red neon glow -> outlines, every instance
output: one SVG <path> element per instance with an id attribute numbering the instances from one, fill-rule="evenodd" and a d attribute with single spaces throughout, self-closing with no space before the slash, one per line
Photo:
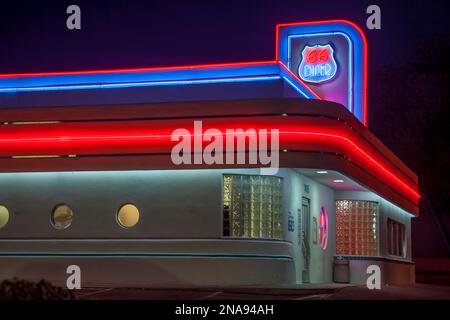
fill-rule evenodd
<path id="1" fill-rule="evenodd" d="M 241 67 L 250 66 L 265 65 L 276 64 L 276 61 L 272 60 L 273 61 L 261 61 L 245 62 L 227 63 L 211 64 L 191 65 L 179 66 L 157 67 L 136 68 L 118 69 L 87 70 L 83 71 L 73 71 L 55 72 L 21 73 L 4 74 L 0 74 L 0 78 L 34 77 L 43 76 L 73 75 L 95 74 L 118 73 L 139 72 L 162 71 L 171 71 L 182 70 L 197 69 L 218 68 Z"/>
<path id="2" fill-rule="evenodd" d="M 362 31 L 361 28 L 352 22 L 345 20 L 339 19 L 341 20 L 321 20 L 319 21 L 305 22 L 285 23 L 276 25 L 276 43 L 275 60 L 279 62 L 279 35 L 280 27 L 298 26 L 305 25 L 312 25 L 332 23 L 341 23 L 349 25 L 356 29 L 360 35 L 363 41 L 363 123 L 366 127 L 368 124 L 367 99 L 367 82 L 368 64 L 367 41 L 365 35 Z"/>
<path id="3" fill-rule="evenodd" d="M 324 63 L 329 61 L 329 58 L 328 51 L 325 47 L 325 49 L 317 48 L 314 47 L 309 49 L 306 52 L 306 59 L 307 63 L 314 64 Z"/>
<path id="4" fill-rule="evenodd" d="M 171 141 L 171 133 L 177 128 L 192 128 L 192 121 L 187 119 L 180 120 L 153 120 L 110 122 L 75 122 L 48 124 L 6 125 L 0 126 L 0 156 L 5 157 L 35 155 L 72 155 L 145 154 L 170 154 L 176 142 Z M 379 156 L 376 150 L 369 149 L 343 127 L 325 127 L 301 121 L 296 117 L 292 116 L 279 120 L 274 128 L 274 117 L 263 117 L 252 120 L 240 118 L 230 119 L 225 123 L 220 119 L 205 119 L 203 129 L 216 128 L 224 132 L 230 127 L 226 124 L 233 123 L 232 128 L 241 128 L 245 130 L 252 128 L 256 130 L 275 128 L 279 130 L 280 149 L 307 151 L 316 151 L 340 153 L 360 166 L 368 168 L 371 174 L 388 181 L 417 202 L 420 196 L 417 191 L 417 185 L 411 185 L 399 174 L 397 169 L 389 162 Z M 189 134 L 189 137 L 195 138 L 196 134 Z"/>

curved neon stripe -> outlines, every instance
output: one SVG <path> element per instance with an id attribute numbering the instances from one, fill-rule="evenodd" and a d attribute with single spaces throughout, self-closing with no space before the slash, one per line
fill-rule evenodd
<path id="1" fill-rule="evenodd" d="M 109 135 L 87 136 L 71 136 L 67 135 L 51 137 L 44 137 L 32 138 L 28 137 L 20 138 L 0 138 L 0 143 L 40 142 L 45 144 L 58 143 L 63 143 L 79 141 L 92 141 L 99 142 L 107 140 L 125 140 L 129 141 L 131 139 L 151 139 L 168 140 L 169 144 L 175 144 L 170 140 L 171 134 L 162 133 L 164 134 L 123 135 Z M 334 133 L 330 133 L 309 131 L 291 131 L 279 130 L 280 135 L 304 135 L 326 137 L 338 139 L 350 145 L 351 149 L 356 150 L 377 167 L 383 171 L 396 182 L 409 191 L 410 194 L 413 195 L 415 200 L 419 200 L 420 196 L 418 192 L 417 192 L 393 173 L 372 157 L 356 143 L 344 135 L 339 135 Z M 198 137 L 213 136 L 203 133 L 201 134 L 197 134 L 179 135 L 193 138 Z M 245 133 L 229 133 L 223 132 L 222 135 L 226 136 L 227 134 L 236 136 L 243 135 L 248 135 Z M 21 156 L 21 154 L 11 154 L 8 156 Z M 150 152 L 151 150 L 151 146 L 146 146 Z M 75 128 L 81 130 L 83 128 Z"/>

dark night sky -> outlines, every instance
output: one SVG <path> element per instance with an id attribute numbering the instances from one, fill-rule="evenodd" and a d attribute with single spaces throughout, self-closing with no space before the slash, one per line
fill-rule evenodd
<path id="1" fill-rule="evenodd" d="M 84 1 L 76 0 L 44 1 L 40 0 L 28 1 L 17 0 L 2 4 L 0 8 L 0 73 L 78 70 L 112 68 L 175 65 L 265 60 L 274 58 L 275 23 L 342 18 L 351 20 L 365 29 L 369 45 L 369 68 L 375 68 L 383 64 L 413 57 L 415 43 L 433 36 L 448 34 L 448 19 L 449 7 L 444 0 L 413 1 L 395 0 L 358 1 L 302 0 L 288 1 L 284 0 L 266 1 L 188 1 L 133 1 Z M 366 9 L 369 4 L 378 4 L 382 11 L 382 30 L 370 31 L 365 28 Z M 70 31 L 66 29 L 66 7 L 71 4 L 80 5 L 82 12 L 82 31 Z"/>
<path id="2" fill-rule="evenodd" d="M 59 71 L 161 66 L 266 60 L 274 59 L 275 37 L 275 27 L 276 23 L 334 19 L 349 19 L 365 30 L 369 47 L 369 94 L 371 89 L 379 94 L 375 99 L 386 97 L 371 114 L 376 115 L 373 127 L 376 134 L 415 169 L 421 176 L 422 188 L 430 188 L 428 193 L 433 195 L 440 213 L 448 213 L 447 196 L 448 185 L 435 178 L 447 170 L 445 150 L 448 146 L 445 131 L 448 127 L 445 116 L 446 90 L 445 76 L 431 72 L 427 77 L 414 77 L 418 83 L 431 79 L 426 88 L 435 86 L 443 94 L 424 107 L 421 103 L 421 93 L 408 96 L 408 92 L 416 93 L 414 80 L 406 84 L 396 82 L 396 74 L 390 74 L 397 92 L 402 91 L 403 95 L 385 95 L 385 88 L 391 85 L 378 80 L 376 71 L 387 64 L 413 61 L 418 43 L 437 37 L 450 37 L 450 2 L 446 0 L 273 0 L 179 1 L 107 0 L 103 1 L 87 0 L 35 0 L 31 1 L 13 0 L 2 0 L 0 7 L 0 73 Z M 426 228 L 421 231 L 421 221 L 413 232 L 418 241 L 413 242 L 423 244 L 415 254 L 430 254 L 430 246 L 439 243 L 438 233 L 429 234 Z M 80 5 L 82 12 L 82 31 L 71 31 L 66 28 L 66 7 L 72 4 Z M 371 31 L 366 29 L 366 7 L 371 4 L 380 5 L 382 12 L 382 30 Z M 408 137 L 412 134 L 430 139 L 433 150 L 425 143 L 416 143 Z M 428 109 L 437 116 L 428 122 L 429 117 L 408 117 Z M 406 134 L 398 134 L 398 127 L 406 129 L 413 128 Z M 412 113 L 400 112 L 409 102 Z M 435 155 L 440 155 L 440 160 L 435 160 Z M 441 161 L 431 166 L 431 161 Z M 408 150 L 420 150 L 414 154 Z M 430 241 L 423 242 L 424 237 Z"/>

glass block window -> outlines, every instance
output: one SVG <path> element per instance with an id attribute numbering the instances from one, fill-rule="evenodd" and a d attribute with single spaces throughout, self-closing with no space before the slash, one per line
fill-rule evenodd
<path id="1" fill-rule="evenodd" d="M 387 234 L 388 254 L 401 257 L 405 257 L 406 252 L 405 248 L 406 244 L 406 236 L 405 225 L 389 218 L 388 217 L 387 224 Z"/>
<path id="2" fill-rule="evenodd" d="M 338 200 L 336 203 L 336 250 L 337 255 L 349 255 L 378 256 L 378 239 L 377 235 L 378 223 L 378 203 L 373 201 L 351 200 Z"/>
<path id="3" fill-rule="evenodd" d="M 282 190 L 283 182 L 282 178 L 273 176 L 243 175 L 224 175 L 223 202 L 223 235 L 229 237 L 259 238 L 282 239 Z"/>

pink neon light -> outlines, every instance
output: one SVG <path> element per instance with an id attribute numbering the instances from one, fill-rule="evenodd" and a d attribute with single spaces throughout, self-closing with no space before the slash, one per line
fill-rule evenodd
<path id="1" fill-rule="evenodd" d="M 297 134 L 310 135 L 323 136 L 340 139 L 348 143 L 362 154 L 369 160 L 381 169 L 388 174 L 395 180 L 407 189 L 419 200 L 420 196 L 415 190 L 410 187 L 382 165 L 370 156 L 361 148 L 355 143 L 348 138 L 344 136 L 333 134 L 326 133 L 310 132 L 302 132 L 296 131 L 298 132 L 279 132 L 286 134 Z"/>
<path id="2" fill-rule="evenodd" d="M 323 250 L 325 250 L 327 246 L 328 234 L 328 215 L 325 207 L 322 207 L 321 210 L 319 218 L 319 223 L 320 241 L 320 245 Z"/>

